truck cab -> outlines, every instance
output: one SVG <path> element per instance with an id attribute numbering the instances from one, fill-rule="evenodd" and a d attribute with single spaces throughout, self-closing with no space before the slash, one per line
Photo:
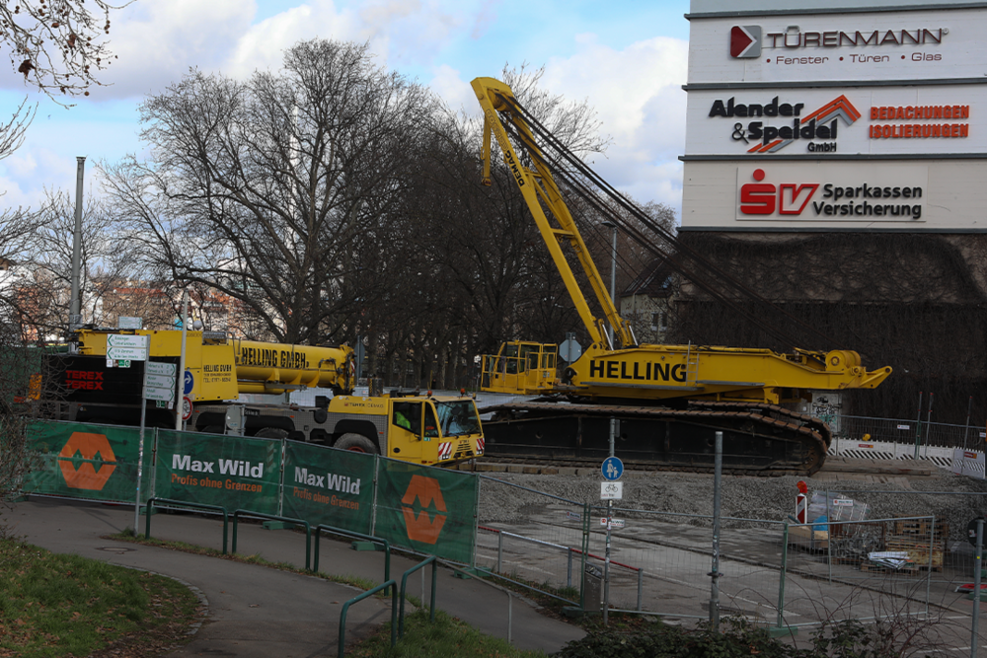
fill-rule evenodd
<path id="1" fill-rule="evenodd" d="M 473 399 L 465 396 L 416 396 L 393 393 L 378 397 L 336 396 L 329 402 L 326 428 L 334 447 L 371 453 L 425 465 L 447 465 L 481 456 L 485 448 L 479 415 Z"/>

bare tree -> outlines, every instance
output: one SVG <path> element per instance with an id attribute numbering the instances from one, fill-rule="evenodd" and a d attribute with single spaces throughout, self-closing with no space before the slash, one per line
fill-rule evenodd
<path id="1" fill-rule="evenodd" d="M 435 101 L 425 89 L 374 65 L 367 46 L 320 40 L 298 43 L 286 52 L 282 71 L 257 73 L 246 83 L 194 71 L 160 95 L 149 97 L 142 107 L 143 135 L 153 152 L 149 163 L 131 159 L 109 170 L 108 190 L 120 222 L 141 245 L 139 255 L 152 270 L 169 271 L 174 280 L 205 283 L 250 307 L 278 340 L 316 343 L 336 339 L 350 329 L 346 320 L 362 306 L 377 278 L 367 270 L 376 265 L 375 254 L 362 252 L 371 231 L 385 231 L 407 187 L 404 171 L 416 155 L 417 135 L 429 120 Z"/>
<path id="2" fill-rule="evenodd" d="M 90 195 L 82 206 L 82 220 L 80 278 L 81 307 L 84 323 L 99 325 L 112 324 L 118 315 L 154 315 L 153 305 L 161 306 L 162 286 L 147 274 L 139 270 L 140 261 L 133 258 L 129 237 L 117 232 L 102 201 Z M 30 298 L 32 334 L 42 336 L 55 334 L 65 327 L 71 282 L 75 202 L 72 195 L 65 191 L 49 190 L 40 214 L 44 222 L 38 227 L 34 244 L 37 253 L 32 257 L 30 282 L 25 281 L 21 288 L 23 296 Z M 174 314 L 170 304 L 165 305 L 167 318 Z"/>
<path id="3" fill-rule="evenodd" d="M 114 6 L 102 0 L 92 0 L 88 6 L 81 0 L 15 0 L 0 2 L 0 39 L 7 46 L 12 69 L 23 76 L 26 83 L 48 94 L 89 95 L 88 88 L 101 84 L 96 77 L 99 71 L 104 70 L 115 58 L 104 39 L 110 30 L 110 14 L 128 5 Z"/>
<path id="4" fill-rule="evenodd" d="M 496 162 L 491 173 L 495 184 L 483 187 L 480 162 L 481 124 L 467 115 L 445 114 L 436 120 L 409 175 L 415 182 L 403 199 L 402 219 L 408 226 L 400 235 L 412 246 L 405 261 L 408 275 L 394 278 L 394 302 L 386 305 L 388 316 L 379 318 L 375 336 L 381 356 L 388 360 L 383 370 L 390 375 L 412 375 L 403 381 L 425 386 L 441 380 L 447 386 L 466 386 L 474 355 L 495 351 L 502 341 L 520 338 L 550 342 L 560 340 L 568 330 L 578 329 L 574 308 L 527 207 L 507 169 Z M 597 134 L 599 126 L 586 102 L 572 102 L 539 87 L 544 70 L 531 71 L 523 66 L 519 69 L 506 67 L 501 77 L 511 85 L 527 109 L 561 138 L 583 153 L 602 152 L 607 142 Z"/>

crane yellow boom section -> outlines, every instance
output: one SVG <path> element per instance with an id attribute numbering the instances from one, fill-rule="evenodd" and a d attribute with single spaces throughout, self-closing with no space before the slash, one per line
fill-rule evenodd
<path id="1" fill-rule="evenodd" d="M 700 347 L 685 345 L 644 345 L 624 350 L 608 350 L 592 347 L 566 369 L 564 379 L 558 380 L 556 366 L 557 346 L 518 342 L 505 344 L 498 355 L 484 357 L 482 389 L 494 392 L 530 395 L 562 392 L 593 399 L 664 400 L 678 398 L 701 400 L 738 400 L 776 404 L 801 398 L 809 390 L 873 389 L 892 373 L 890 366 L 869 372 L 862 366 L 859 354 L 849 350 L 822 352 L 798 351 L 793 354 L 780 354 L 770 350 L 721 347 Z"/>
<path id="2" fill-rule="evenodd" d="M 666 399 L 737 400 L 777 403 L 803 397 L 802 391 L 877 387 L 892 371 L 889 367 L 866 371 L 857 352 L 846 350 L 819 352 L 798 350 L 793 354 L 781 354 L 764 349 L 662 345 L 637 345 L 631 326 L 619 314 L 565 204 L 560 191 L 509 86 L 492 78 L 475 78 L 471 84 L 484 113 L 483 150 L 483 183 L 490 185 L 491 135 L 495 136 L 513 178 L 523 196 L 593 344 L 557 377 L 558 346 L 521 342 L 505 343 L 497 355 L 484 356 L 482 390 L 518 394 L 564 393 L 590 399 L 662 400 Z M 605 315 L 605 320 L 595 318 L 562 250 L 561 243 L 569 242 Z M 607 339 L 604 321 L 613 328 L 622 348 L 616 349 Z M 514 142 L 522 148 L 523 159 L 515 149 Z"/>
<path id="3" fill-rule="evenodd" d="M 355 385 L 353 350 L 348 346 L 326 347 L 234 340 L 212 337 L 200 331 L 188 330 L 186 334 L 185 350 L 186 366 L 193 383 L 191 395 L 193 401 L 234 400 L 241 393 L 282 393 L 289 390 L 317 387 L 331 388 L 342 394 L 352 393 Z M 182 352 L 182 332 L 178 330 L 144 330 L 113 332 L 83 329 L 77 333 L 78 352 L 82 355 L 97 356 L 108 355 L 108 337 L 119 333 L 149 337 L 149 356 L 152 360 L 165 359 L 177 360 Z"/>
<path id="4" fill-rule="evenodd" d="M 604 321 L 594 316 L 562 250 L 561 243 L 568 242 L 574 252 L 605 315 L 605 320 L 614 330 L 614 334 L 624 348 L 636 343 L 631 327 L 619 314 L 594 263 L 529 127 L 518 111 L 513 93 L 506 84 L 491 78 L 476 78 L 471 84 L 484 113 L 483 150 L 484 184 L 490 185 L 491 133 L 495 136 L 511 173 L 531 212 L 579 315 L 587 329 L 593 343 L 613 348 L 609 343 L 604 328 Z M 507 128 L 508 124 L 514 129 L 515 135 L 525 150 L 526 160 L 531 162 L 531 168 L 525 165 L 512 145 Z"/>

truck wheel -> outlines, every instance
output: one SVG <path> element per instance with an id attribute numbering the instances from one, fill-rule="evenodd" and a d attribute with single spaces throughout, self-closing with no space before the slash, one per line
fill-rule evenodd
<path id="1" fill-rule="evenodd" d="M 378 450 L 373 442 L 365 436 L 354 433 L 345 433 L 335 443 L 333 447 L 340 449 L 370 454 L 378 454 Z"/>
<path id="2" fill-rule="evenodd" d="M 217 425 L 209 425 L 199 430 L 203 433 L 220 434 L 224 434 L 224 427 Z"/>
<path id="3" fill-rule="evenodd" d="M 289 432 L 281 428 L 271 427 L 265 427 L 258 430 L 254 435 L 255 438 L 282 439 L 287 438 Z"/>

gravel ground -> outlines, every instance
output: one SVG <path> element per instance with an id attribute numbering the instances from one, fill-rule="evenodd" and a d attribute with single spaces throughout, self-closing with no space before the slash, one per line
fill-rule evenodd
<path id="1" fill-rule="evenodd" d="M 935 515 L 937 522 L 944 520 L 949 524 L 951 539 L 964 539 L 968 521 L 987 511 L 987 499 L 974 493 L 987 494 L 987 482 L 935 469 L 933 476 L 896 476 L 862 477 L 838 482 L 793 476 L 774 477 L 724 476 L 721 507 L 723 516 L 749 519 L 782 520 L 793 514 L 798 481 L 802 479 L 807 483 L 810 493 L 846 497 L 869 506 L 867 519 L 880 519 Z M 703 515 L 711 515 L 713 510 L 713 476 L 706 474 L 668 473 L 627 473 L 624 478 L 624 499 L 618 503 L 621 508 Z M 502 486 L 484 479 L 481 485 L 480 522 L 524 523 L 530 513 L 542 510 L 552 500 L 543 495 L 515 487 Z M 580 475 L 537 475 L 494 473 L 488 477 L 567 499 L 580 504 L 584 501 L 599 503 L 600 474 Z M 724 528 L 757 527 L 753 523 L 742 521 L 723 521 Z M 709 520 L 696 518 L 688 521 L 695 526 L 709 526 Z M 635 516 L 622 512 L 622 518 Z"/>

